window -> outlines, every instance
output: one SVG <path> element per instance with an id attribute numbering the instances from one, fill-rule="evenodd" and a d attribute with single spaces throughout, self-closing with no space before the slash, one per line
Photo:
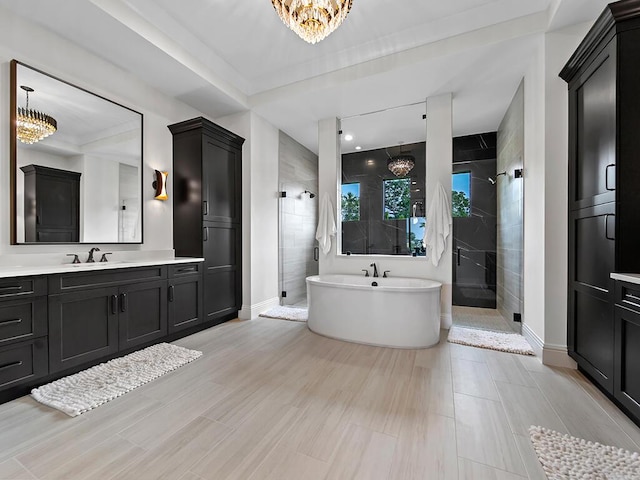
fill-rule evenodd
<path id="1" fill-rule="evenodd" d="M 471 172 L 461 172 L 452 174 L 452 217 L 459 217 L 463 218 L 471 216 L 470 205 L 470 190 Z"/>
<path id="2" fill-rule="evenodd" d="M 389 220 L 406 219 L 410 217 L 411 197 L 410 189 L 411 179 L 409 178 L 383 180 L 383 186 L 384 207 L 383 209 L 384 219 Z"/>
<path id="3" fill-rule="evenodd" d="M 351 183 L 349 184 L 343 184 L 341 194 L 341 216 L 343 222 L 354 221 L 360 221 L 360 183 Z"/>

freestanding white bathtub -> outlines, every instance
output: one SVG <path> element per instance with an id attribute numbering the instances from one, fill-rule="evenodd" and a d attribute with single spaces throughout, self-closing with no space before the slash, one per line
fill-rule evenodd
<path id="1" fill-rule="evenodd" d="M 311 331 L 325 336 L 347 341 L 372 345 L 400 348 L 425 348 L 438 344 L 440 332 L 440 294 L 442 283 L 435 281 L 416 278 L 384 278 L 331 274 L 307 277 L 308 327 Z"/>

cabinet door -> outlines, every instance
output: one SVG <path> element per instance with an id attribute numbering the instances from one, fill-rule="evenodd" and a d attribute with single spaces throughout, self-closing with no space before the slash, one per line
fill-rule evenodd
<path id="1" fill-rule="evenodd" d="M 124 350 L 131 347 L 150 342 L 167 334 L 167 284 L 166 280 L 147 282 L 120 287 L 119 292 L 119 349 Z"/>
<path id="2" fill-rule="evenodd" d="M 640 417 L 640 313 L 615 305 L 615 344 L 616 342 L 614 395 L 638 420 Z"/>
<path id="3" fill-rule="evenodd" d="M 100 288 L 65 294 L 49 296 L 49 345 L 50 367 L 51 373 L 64 370 L 118 352 L 118 288 Z"/>
<path id="4" fill-rule="evenodd" d="M 613 388 L 614 335 L 613 314 L 613 283 L 609 274 L 615 270 L 615 204 L 605 204 L 571 213 L 569 235 L 570 247 L 569 270 L 568 341 L 570 354 L 591 377 L 609 391 Z"/>
<path id="5" fill-rule="evenodd" d="M 570 92 L 571 105 L 570 128 L 572 134 L 570 180 L 570 209 L 582 208 L 615 200 L 614 191 L 616 187 L 616 80 L 615 39 L 607 48 L 596 58 L 588 69 L 581 75 L 577 84 Z"/>
<path id="6" fill-rule="evenodd" d="M 168 292 L 169 307 L 168 316 L 168 329 L 169 333 L 184 329 L 203 322 L 203 279 L 201 275 L 191 275 L 180 278 L 174 278 L 169 281 Z"/>
<path id="7" fill-rule="evenodd" d="M 49 175 L 39 174 L 36 181 L 37 213 L 36 219 L 37 241 L 42 242 L 77 242 L 79 238 L 79 183 L 77 174 L 66 176 L 61 174 Z"/>
<path id="8" fill-rule="evenodd" d="M 205 225 L 204 246 L 204 306 L 206 320 L 211 320 L 229 315 L 240 310 L 242 301 L 241 268 L 241 247 L 240 228 L 236 225 L 216 225 Z"/>
<path id="9" fill-rule="evenodd" d="M 228 146 L 209 137 L 205 136 L 203 142 L 203 176 L 202 180 L 203 198 L 203 221 L 240 223 L 241 215 L 241 150 Z"/>

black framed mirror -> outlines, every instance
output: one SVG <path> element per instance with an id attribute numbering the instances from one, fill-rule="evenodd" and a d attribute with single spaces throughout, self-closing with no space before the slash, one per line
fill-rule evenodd
<path id="1" fill-rule="evenodd" d="M 10 126 L 11 244 L 50 244 L 89 243 L 93 244 L 142 243 L 143 217 L 142 207 L 143 127 L 143 114 L 15 60 L 11 60 L 10 69 Z"/>

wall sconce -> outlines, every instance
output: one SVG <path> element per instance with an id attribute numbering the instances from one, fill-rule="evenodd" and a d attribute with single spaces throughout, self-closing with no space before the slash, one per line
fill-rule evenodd
<path id="1" fill-rule="evenodd" d="M 155 169 L 155 179 L 152 185 L 155 190 L 155 194 L 154 198 L 158 200 L 162 200 L 163 201 L 168 199 L 168 193 L 167 195 L 166 185 L 168 174 L 168 172 L 162 172 Z"/>

